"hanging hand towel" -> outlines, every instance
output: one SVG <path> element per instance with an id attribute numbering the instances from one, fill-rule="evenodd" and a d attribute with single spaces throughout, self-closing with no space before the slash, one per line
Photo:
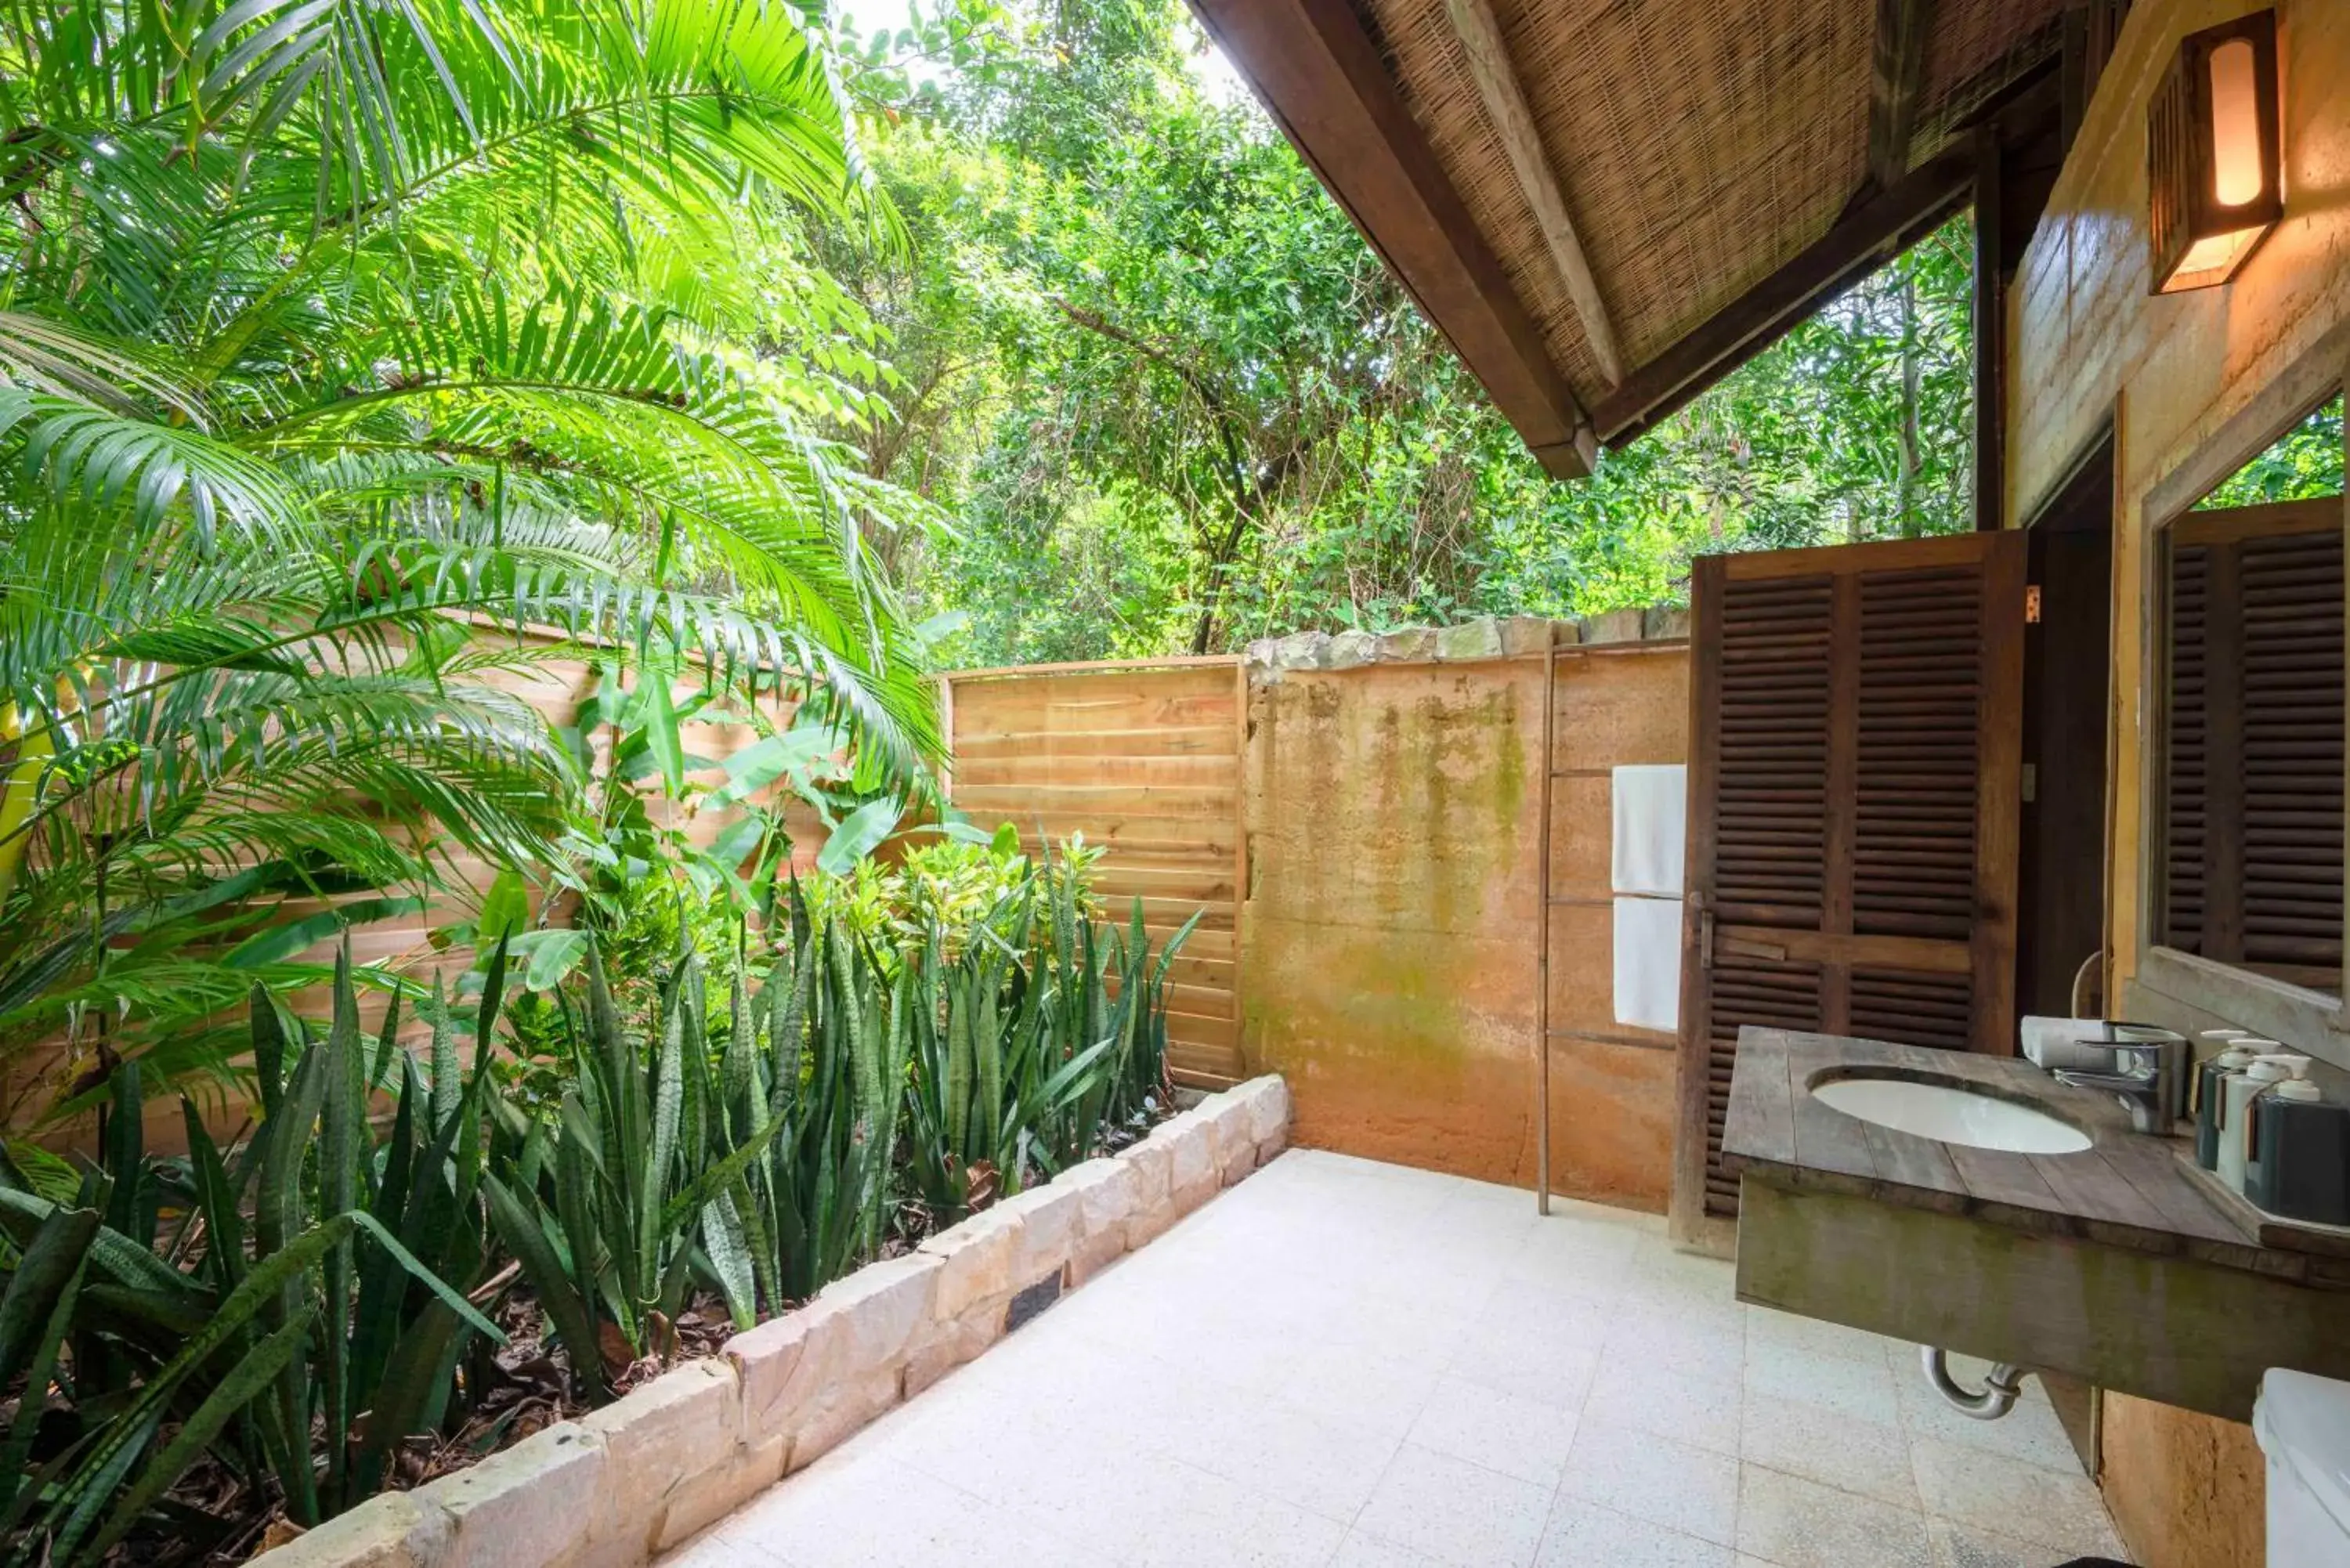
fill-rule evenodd
<path id="1" fill-rule="evenodd" d="M 1612 885 L 1614 892 L 1678 899 L 1683 893 L 1683 856 L 1686 813 L 1686 767 L 1680 764 L 1618 766 L 1612 771 L 1613 824 Z"/>
<path id="2" fill-rule="evenodd" d="M 1619 897 L 1614 900 L 1614 1012 L 1618 1023 L 1677 1033 L 1682 936 L 1682 902 L 1679 899 Z"/>

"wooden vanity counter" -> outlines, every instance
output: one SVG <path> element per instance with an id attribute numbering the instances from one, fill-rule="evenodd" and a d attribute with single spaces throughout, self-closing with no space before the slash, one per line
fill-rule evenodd
<path id="1" fill-rule="evenodd" d="M 1742 1031 L 1723 1141 L 1724 1164 L 1741 1178 L 1737 1286 L 1740 1299 L 1974 1355 L 2074 1374 L 2105 1386 L 2241 1420 L 2248 1417 L 2261 1372 L 2274 1365 L 2350 1377 L 2350 1259 L 2338 1247 L 2265 1245 L 2190 1166 L 2184 1140 L 2137 1134 L 2116 1096 L 2063 1085 L 2026 1060 L 1750 1027 Z M 1813 1097 L 1809 1085 L 1838 1075 L 1901 1078 L 1962 1088 L 2019 1102 L 2071 1124 L 2093 1140 L 2089 1150 L 2033 1156 L 1954 1145 L 1846 1116 Z"/>

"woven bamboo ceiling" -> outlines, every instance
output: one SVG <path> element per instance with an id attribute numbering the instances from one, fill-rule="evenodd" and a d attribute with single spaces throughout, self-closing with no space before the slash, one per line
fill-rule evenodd
<path id="1" fill-rule="evenodd" d="M 1625 441 L 1791 324 L 1790 299 L 1805 306 L 1854 275 L 1852 251 L 1870 260 L 1965 204 L 1973 166 L 1968 127 L 2050 61 L 2064 0 L 1192 0 L 1202 19 L 1305 156 L 1555 473 L 1582 472 L 1595 441 Z M 1762 328 L 1739 331 L 1740 307 L 1760 297 Z"/>

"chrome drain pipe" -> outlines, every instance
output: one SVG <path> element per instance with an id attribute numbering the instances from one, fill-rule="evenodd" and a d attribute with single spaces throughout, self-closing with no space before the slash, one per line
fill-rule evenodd
<path id="1" fill-rule="evenodd" d="M 2024 1370 L 2012 1364 L 1995 1364 L 1986 1376 L 1984 1387 L 1979 1391 L 1967 1390 L 1954 1379 L 1948 1366 L 1948 1351 L 1933 1346 L 1920 1346 L 1921 1367 L 1928 1381 L 1946 1403 L 1963 1415 L 1980 1420 L 1994 1420 L 2008 1415 L 2021 1396 Z"/>

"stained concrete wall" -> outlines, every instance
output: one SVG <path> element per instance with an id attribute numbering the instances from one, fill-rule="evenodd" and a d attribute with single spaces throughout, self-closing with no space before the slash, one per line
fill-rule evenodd
<path id="1" fill-rule="evenodd" d="M 2101 1434 L 2105 1496 L 2136 1562 L 2152 1568 L 2264 1568 L 2264 1459 L 2248 1426 L 2126 1396 L 2106 1395 Z"/>
<path id="2" fill-rule="evenodd" d="M 2149 550 L 2154 527 L 2272 437 L 2277 427 L 2340 380 L 2350 348 L 2350 8 L 2339 0 L 2276 0 L 2282 58 L 2285 218 L 2229 286 L 2166 297 L 2148 296 L 2147 107 L 2182 36 L 2256 9 L 2250 0 L 2138 0 L 2122 31 L 2010 296 L 2007 521 L 2019 524 L 2060 487 L 2070 467 L 2111 419 L 2116 434 L 2107 951 L 2114 956 L 2116 991 L 2131 996 L 2145 938 L 2149 836 L 2145 813 L 2149 671 L 2153 667 Z M 2263 1496 L 2248 1431 L 2140 1402 L 2112 1400 L 2106 1408 L 2106 1493 L 2132 1551 L 2154 1568 L 2256 1563 Z"/>
<path id="3" fill-rule="evenodd" d="M 2150 537 L 2171 512 L 2192 501 L 2197 485 L 2176 493 L 2200 470 L 2214 483 L 2278 433 L 2265 422 L 2245 429 L 2240 421 L 2287 388 L 2305 388 L 2308 404 L 2339 383 L 2350 360 L 2350 8 L 2337 0 L 2282 0 L 2278 5 L 2283 73 L 2286 216 L 2228 286 L 2151 297 L 2145 130 L 2148 100 L 2184 35 L 2253 10 L 2244 0 L 2141 0 L 2130 15 L 2021 268 L 2011 298 L 2008 522 L 2028 519 L 2111 419 L 2117 431 L 2114 573 L 2112 950 L 2122 975 L 2134 971 L 2142 937 L 2147 848 L 2142 745 L 2152 664 Z M 2298 390 L 2273 423 L 2303 410 Z"/>
<path id="4" fill-rule="evenodd" d="M 1387 661 L 1375 660 L 1368 642 L 1303 650 L 1304 669 L 1272 665 L 1300 652 L 1261 654 L 1253 673 L 1245 804 L 1252 867 L 1243 939 L 1244 1070 L 1284 1073 L 1293 1090 L 1296 1142 L 1530 1188 L 1534 1182 L 1543 777 L 1544 623 L 1513 623 L 1504 638 L 1388 642 Z M 1638 614 L 1560 629 L 1554 764 L 1552 1015 L 1553 1189 L 1661 1211 L 1669 1192 L 1675 1073 L 1672 1036 L 1613 1023 L 1607 771 L 1617 764 L 1685 760 L 1688 661 L 1678 619 L 1650 613 L 1646 641 Z"/>

